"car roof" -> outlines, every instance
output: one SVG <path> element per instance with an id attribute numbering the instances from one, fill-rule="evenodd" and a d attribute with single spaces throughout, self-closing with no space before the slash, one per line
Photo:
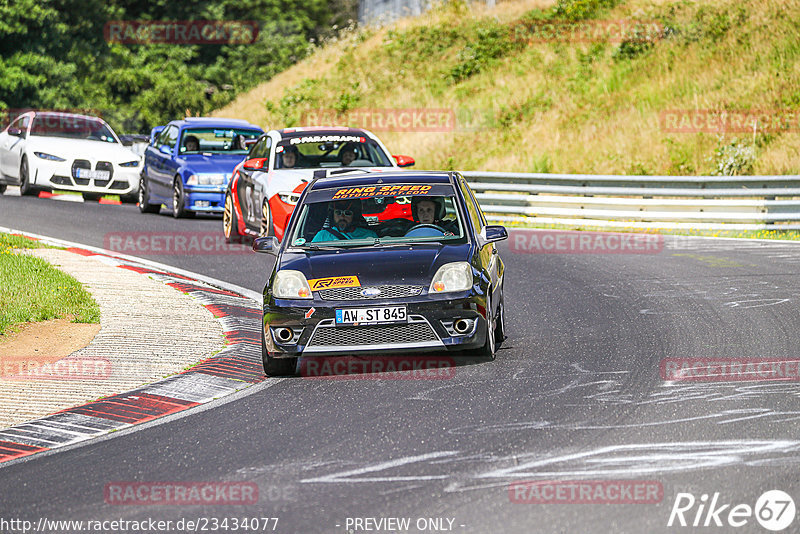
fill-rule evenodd
<path id="1" fill-rule="evenodd" d="M 323 134 L 338 135 L 366 135 L 366 130 L 358 128 L 329 126 L 313 126 L 309 127 L 294 127 L 275 130 L 283 137 L 293 137 L 297 135 L 308 134 L 325 135 Z"/>
<path id="2" fill-rule="evenodd" d="M 317 190 L 333 188 L 365 186 L 379 184 L 453 184 L 453 173 L 445 171 L 398 171 L 392 172 L 350 174 L 320 178 L 313 180 L 306 189 Z"/>
<path id="3" fill-rule="evenodd" d="M 242 127 L 246 128 L 257 129 L 263 132 L 261 127 L 248 122 L 248 121 L 240 119 L 219 118 L 213 117 L 188 117 L 186 118 L 172 121 L 171 123 L 181 128 L 188 127 L 221 127 L 225 128 L 236 127 Z"/>

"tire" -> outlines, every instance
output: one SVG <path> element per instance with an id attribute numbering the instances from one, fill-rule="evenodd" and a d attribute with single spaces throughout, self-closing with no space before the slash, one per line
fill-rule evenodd
<path id="1" fill-rule="evenodd" d="M 483 358 L 488 358 L 494 361 L 496 354 L 496 336 L 497 328 L 496 328 L 492 310 L 487 309 L 487 326 L 486 337 L 484 345 L 476 351 L 476 355 Z"/>
<path id="2" fill-rule="evenodd" d="M 498 315 L 495 321 L 496 322 L 495 329 L 495 340 L 496 346 L 500 346 L 503 342 L 507 336 L 506 335 L 505 315 L 504 306 L 504 298 L 501 296 L 499 307 Z"/>
<path id="3" fill-rule="evenodd" d="M 294 376 L 296 373 L 297 362 L 298 358 L 274 358 L 270 356 L 266 349 L 266 345 L 264 339 L 263 326 L 262 329 L 262 338 L 261 342 L 262 346 L 262 359 L 264 371 L 267 376 Z"/>
<path id="4" fill-rule="evenodd" d="M 96 202 L 100 200 L 103 196 L 103 194 L 99 193 L 91 193 L 83 192 L 85 193 L 81 193 L 83 198 L 85 202 Z"/>
<path id="5" fill-rule="evenodd" d="M 262 208 L 262 215 L 260 227 L 260 236 L 274 236 L 274 227 L 271 215 L 271 210 L 268 201 L 264 201 Z"/>
<path id="6" fill-rule="evenodd" d="M 35 188 L 30 184 L 29 169 L 28 165 L 27 158 L 23 157 L 20 166 L 20 173 L 19 177 L 20 183 L 20 196 L 27 196 L 35 194 Z"/>
<path id="7" fill-rule="evenodd" d="M 7 188 L 7 184 L 0 184 L 0 195 L 2 195 L 6 192 Z"/>
<path id="8" fill-rule="evenodd" d="M 223 216 L 223 235 L 224 233 L 226 243 L 233 243 L 239 241 L 240 235 L 238 232 L 238 219 L 231 194 L 226 194 Z"/>
<path id="9" fill-rule="evenodd" d="M 147 187 L 147 182 L 143 174 L 140 178 L 138 198 L 139 209 L 141 213 L 158 213 L 160 210 L 160 205 L 149 204 L 149 191 Z"/>
<path id="10" fill-rule="evenodd" d="M 185 196 L 182 181 L 180 177 L 176 177 L 173 184 L 173 218 L 182 218 L 187 216 L 188 212 L 185 208 Z"/>

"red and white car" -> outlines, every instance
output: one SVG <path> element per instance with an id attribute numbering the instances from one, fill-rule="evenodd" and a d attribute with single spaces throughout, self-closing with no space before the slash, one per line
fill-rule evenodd
<path id="1" fill-rule="evenodd" d="M 317 176 L 345 173 L 393 171 L 414 165 L 414 160 L 407 156 L 392 156 L 379 139 L 370 132 L 362 129 L 342 127 L 299 127 L 270 131 L 258 138 L 251 147 L 247 159 L 235 168 L 226 193 L 223 220 L 223 230 L 227 241 L 232 242 L 243 236 L 274 236 L 281 239 L 300 194 L 308 183 Z M 410 204 L 395 203 L 387 206 L 376 206 L 374 214 L 364 213 L 367 218 L 372 216 L 382 220 L 410 216 Z"/>

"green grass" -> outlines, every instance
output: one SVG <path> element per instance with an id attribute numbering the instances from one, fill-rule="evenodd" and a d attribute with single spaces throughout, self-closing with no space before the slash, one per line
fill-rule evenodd
<path id="1" fill-rule="evenodd" d="M 100 315 L 99 306 L 77 280 L 58 270 L 42 259 L 29 256 L 14 250 L 22 248 L 42 248 L 41 244 L 23 237 L 0 233 L 0 313 L 0 336 L 16 330 L 17 325 L 27 322 L 38 322 L 57 318 L 72 317 L 74 322 L 83 323 L 99 323 Z"/>

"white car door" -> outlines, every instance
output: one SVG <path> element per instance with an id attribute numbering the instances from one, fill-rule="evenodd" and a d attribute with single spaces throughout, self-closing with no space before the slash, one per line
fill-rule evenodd
<path id="1" fill-rule="evenodd" d="M 25 138 L 30 120 L 30 116 L 26 115 L 17 119 L 1 134 L 0 141 L 0 170 L 4 175 L 18 179 L 22 153 L 25 145 Z M 21 135 L 12 135 L 9 133 L 15 130 L 21 130 Z"/>

